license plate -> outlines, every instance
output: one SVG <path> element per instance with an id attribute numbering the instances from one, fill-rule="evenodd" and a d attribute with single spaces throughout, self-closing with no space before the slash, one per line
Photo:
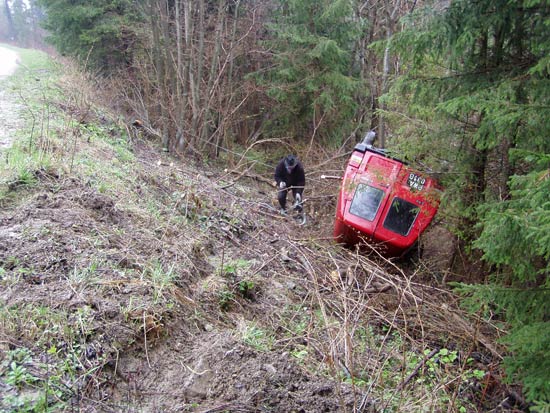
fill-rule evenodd
<path id="1" fill-rule="evenodd" d="M 410 173 L 407 179 L 407 184 L 411 189 L 419 191 L 423 189 L 426 182 L 426 178 L 423 177 L 414 173 Z"/>

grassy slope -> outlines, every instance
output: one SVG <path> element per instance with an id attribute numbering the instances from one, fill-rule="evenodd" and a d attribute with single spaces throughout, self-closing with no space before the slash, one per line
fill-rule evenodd
<path id="1" fill-rule="evenodd" d="M 332 207 L 314 201 L 316 195 L 334 193 L 335 187 L 311 187 L 311 208 L 319 212 L 304 229 L 271 214 L 261 205 L 272 202 L 269 188 L 258 187 L 254 182 L 232 181 L 235 175 L 171 159 L 126 128 L 117 116 L 100 107 L 93 97 L 101 86 L 67 65 L 58 65 L 36 51 L 20 51 L 25 66 L 3 87 L 20 96 L 27 127 L 21 131 L 14 147 L 2 155 L 0 174 L 0 353 L 0 408 L 9 411 L 63 411 L 78 407 L 86 411 L 368 411 L 376 408 L 388 411 L 476 411 L 494 403 L 486 394 L 487 377 L 498 384 L 498 374 L 485 375 L 486 360 L 498 361 L 498 351 L 482 331 L 493 332 L 483 322 L 470 326 L 454 305 L 454 297 L 443 290 L 423 284 L 419 273 L 408 275 L 390 264 L 337 248 L 324 238 L 330 237 Z M 499 385 L 491 390 L 497 399 L 505 389 Z M 434 357 L 422 363 L 425 353 Z"/>

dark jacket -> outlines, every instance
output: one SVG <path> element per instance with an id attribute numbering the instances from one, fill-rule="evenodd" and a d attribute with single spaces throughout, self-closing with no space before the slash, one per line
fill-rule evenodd
<path id="1" fill-rule="evenodd" d="M 295 187 L 302 187 L 298 188 L 300 193 L 302 192 L 305 185 L 305 173 L 302 164 L 298 161 L 296 165 L 290 174 L 288 172 L 285 167 L 284 159 L 282 159 L 277 165 L 275 169 L 275 180 L 278 187 L 281 182 L 285 182 L 288 187 L 294 186 Z"/>

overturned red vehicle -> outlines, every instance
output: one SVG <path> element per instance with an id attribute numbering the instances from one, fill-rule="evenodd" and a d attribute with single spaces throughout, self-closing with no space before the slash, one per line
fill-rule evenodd
<path id="1" fill-rule="evenodd" d="M 436 181 L 425 174 L 409 167 L 404 162 L 390 156 L 383 150 L 373 147 L 375 132 L 369 132 L 363 141 L 356 145 L 348 163 L 339 193 L 334 230 L 334 237 L 338 242 L 350 245 L 361 243 L 373 244 L 383 255 L 390 257 L 403 256 L 415 246 L 421 233 L 427 228 L 438 210 L 440 191 Z"/>

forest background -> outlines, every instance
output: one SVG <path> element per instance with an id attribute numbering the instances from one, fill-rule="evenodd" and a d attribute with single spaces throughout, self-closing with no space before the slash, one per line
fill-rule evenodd
<path id="1" fill-rule="evenodd" d="M 137 121 L 147 135 L 157 140 L 163 149 L 184 157 L 221 158 L 230 164 L 239 154 L 271 161 L 292 148 L 304 159 L 325 159 L 339 163 L 365 132 L 373 128 L 378 134 L 377 146 L 388 148 L 438 178 L 445 189 L 440 219 L 455 236 L 455 255 L 467 255 L 471 282 L 455 284 L 471 310 L 501 323 L 508 332 L 504 340 L 510 353 L 505 362 L 511 379 L 523 381 L 526 398 L 542 411 L 550 408 L 550 137 L 550 2 L 545 0 L 458 0 L 454 1 L 352 0 L 95 0 L 75 2 L 71 0 L 3 1 L 0 19 L 0 39 L 25 47 L 55 47 L 60 54 L 74 57 L 116 95 L 112 103 L 119 112 Z"/>

